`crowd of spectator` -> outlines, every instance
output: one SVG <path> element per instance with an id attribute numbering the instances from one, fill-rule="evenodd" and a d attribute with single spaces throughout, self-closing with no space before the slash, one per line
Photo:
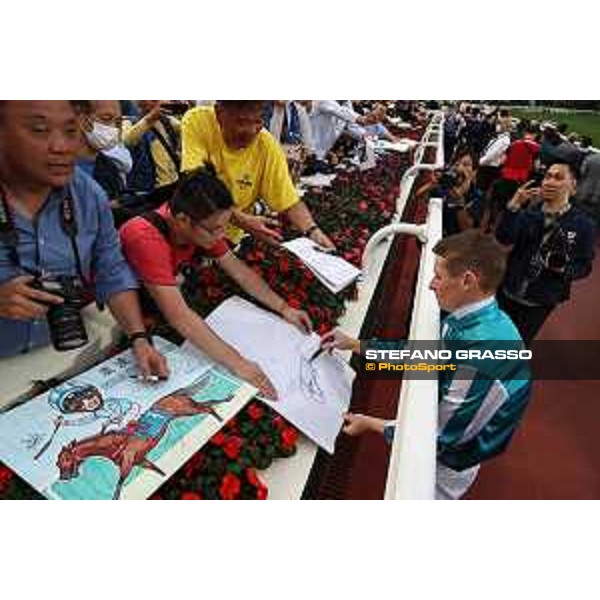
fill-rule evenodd
<path id="1" fill-rule="evenodd" d="M 304 310 L 291 307 L 235 255 L 236 246 L 246 234 L 273 245 L 281 241 L 278 217 L 327 251 L 336 250 L 298 194 L 295 182 L 300 176 L 331 173 L 342 160 L 360 163 L 370 139 L 397 141 L 391 122 L 426 123 L 431 105 L 408 101 L 110 101 L 0 101 L 0 357 L 14 356 L 51 343 L 58 349 L 72 348 L 86 341 L 77 318 L 77 306 L 90 298 L 110 309 L 131 343 L 143 375 L 167 378 L 169 370 L 162 356 L 153 348 L 148 324 L 159 317 L 215 360 L 272 398 L 277 394 L 265 373 L 215 334 L 188 305 L 182 291 L 187 269 L 199 256 L 214 260 L 243 290 L 302 331 L 311 332 L 311 321 Z M 484 323 L 496 323 L 505 339 L 521 339 L 530 344 L 553 309 L 569 298 L 572 282 L 591 273 L 596 236 L 592 221 L 600 216 L 600 155 L 591 148 L 590 139 L 577 139 L 562 127 L 513 119 L 507 109 L 453 103 L 444 107 L 444 153 L 447 167 L 422 183 L 416 193 L 418 201 L 442 197 L 445 240 L 436 250 L 440 262 L 433 288 L 443 311 L 455 316 L 468 305 L 484 312 L 472 331 L 485 331 Z M 470 469 L 505 446 L 524 408 L 527 389 L 503 383 L 511 417 L 480 424 L 465 447 L 465 415 L 449 414 L 440 432 L 446 470 Z M 348 415 L 347 433 L 373 429 L 387 431 L 383 424 Z M 356 348 L 341 332 L 323 341 L 329 347 Z M 452 393 L 454 383 L 448 381 L 441 399 Z M 492 391 L 485 389 L 478 398 L 481 405 Z M 462 420 L 462 429 L 454 430 L 452 418 Z M 489 444 L 486 452 L 473 444 Z"/>
<path id="2" fill-rule="evenodd" d="M 569 298 L 572 281 L 588 276 L 591 271 L 595 245 L 595 229 L 593 221 L 600 218 L 597 171 L 598 155 L 591 147 L 591 140 L 568 131 L 566 124 L 543 123 L 511 117 L 509 110 L 498 107 L 486 110 L 482 107 L 463 104 L 447 107 L 446 131 L 450 138 L 445 140 L 446 161 L 456 168 L 433 178 L 452 180 L 453 184 L 432 191 L 444 198 L 444 230 L 448 235 L 474 226 L 496 236 L 508 251 L 507 273 L 498 293 L 501 305 L 514 321 L 526 343 L 531 343 L 554 308 Z M 470 164 L 477 172 L 474 177 L 472 170 L 458 167 L 462 163 Z"/>

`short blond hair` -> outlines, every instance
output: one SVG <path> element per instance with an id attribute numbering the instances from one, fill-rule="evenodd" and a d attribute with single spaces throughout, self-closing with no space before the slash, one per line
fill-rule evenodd
<path id="1" fill-rule="evenodd" d="M 448 272 L 453 276 L 458 276 L 467 271 L 472 271 L 478 276 L 479 286 L 483 292 L 495 292 L 502 282 L 506 268 L 507 253 L 495 238 L 476 229 L 470 229 L 442 239 L 433 247 L 433 253 L 445 259 Z"/>

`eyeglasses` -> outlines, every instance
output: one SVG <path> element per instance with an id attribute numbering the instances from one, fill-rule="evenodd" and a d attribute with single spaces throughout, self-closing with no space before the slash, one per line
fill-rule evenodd
<path id="1" fill-rule="evenodd" d="M 191 223 L 194 228 L 202 231 L 213 236 L 219 236 L 223 231 L 223 227 L 220 225 L 210 229 L 201 224 L 199 221 L 195 221 L 191 220 Z"/>
<path id="2" fill-rule="evenodd" d="M 189 214 L 185 213 L 188 218 L 191 225 L 194 229 L 200 230 L 214 236 L 220 236 L 224 231 L 224 224 L 219 224 L 209 228 L 205 225 L 199 220 L 195 219 Z"/>

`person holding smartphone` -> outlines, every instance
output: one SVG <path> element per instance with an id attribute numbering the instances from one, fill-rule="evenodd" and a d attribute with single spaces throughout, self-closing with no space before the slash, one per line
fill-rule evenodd
<path id="1" fill-rule="evenodd" d="M 567 163 L 555 163 L 549 167 L 539 188 L 531 180 L 519 188 L 503 212 L 495 233 L 497 240 L 509 250 L 507 270 L 498 299 L 500 305 L 509 315 L 519 330 L 524 341 L 529 345 L 536 336 L 544 323 L 554 309 L 569 298 L 572 282 L 588 276 L 591 272 L 594 255 L 595 236 L 594 225 L 584 212 L 570 203 L 576 190 L 577 176 L 575 167 Z"/>

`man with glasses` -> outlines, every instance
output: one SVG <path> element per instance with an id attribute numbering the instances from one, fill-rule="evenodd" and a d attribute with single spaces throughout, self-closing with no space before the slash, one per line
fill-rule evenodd
<path id="1" fill-rule="evenodd" d="M 509 314 L 527 345 L 533 341 L 549 316 L 558 305 L 569 299 L 573 282 L 585 278 L 591 273 L 595 254 L 595 229 L 592 222 L 585 213 L 570 203 L 576 191 L 578 171 L 571 163 L 557 162 L 548 168 L 539 187 L 531 180 L 519 188 L 502 213 L 496 232 L 496 238 L 509 251 L 507 269 L 499 299 L 502 309 Z"/>
<path id="2" fill-rule="evenodd" d="M 316 224 L 308 208 L 300 199 L 294 187 L 283 150 L 270 133 L 263 128 L 263 101 L 248 100 L 244 101 L 217 101 L 215 107 L 198 107 L 187 112 L 182 121 L 182 172 L 188 172 L 210 162 L 215 166 L 217 174 L 229 188 L 235 205 L 232 220 L 227 232 L 229 239 L 235 243 L 239 242 L 245 231 L 271 244 L 278 244 L 281 235 L 273 227 L 278 223 L 266 216 L 254 214 L 255 205 L 260 198 L 271 212 L 284 213 L 292 225 L 322 247 L 333 248 L 331 240 Z"/>
<path id="3" fill-rule="evenodd" d="M 204 167 L 190 173 L 181 181 L 172 199 L 157 210 L 130 220 L 119 230 L 125 255 L 152 301 L 147 303 L 148 312 L 158 309 L 164 319 L 183 337 L 187 339 L 203 352 L 241 378 L 258 388 L 266 396 L 275 398 L 276 394 L 272 384 L 258 365 L 245 358 L 212 331 L 198 314 L 188 306 L 180 289 L 188 265 L 202 256 L 213 259 L 244 291 L 302 331 L 308 333 L 311 329 L 311 323 L 306 313 L 291 307 L 278 295 L 251 269 L 231 252 L 225 237 L 225 229 L 231 218 L 234 206 L 232 197 L 227 187 L 216 175 L 212 167 Z"/>
<path id="4" fill-rule="evenodd" d="M 116 206 L 125 188 L 125 179 L 132 165 L 131 155 L 121 142 L 121 112 L 119 100 L 95 100 L 93 101 L 77 101 L 76 106 L 80 116 L 80 125 L 84 141 L 80 154 L 77 166 L 96 181 L 107 194 L 112 205 Z"/>

